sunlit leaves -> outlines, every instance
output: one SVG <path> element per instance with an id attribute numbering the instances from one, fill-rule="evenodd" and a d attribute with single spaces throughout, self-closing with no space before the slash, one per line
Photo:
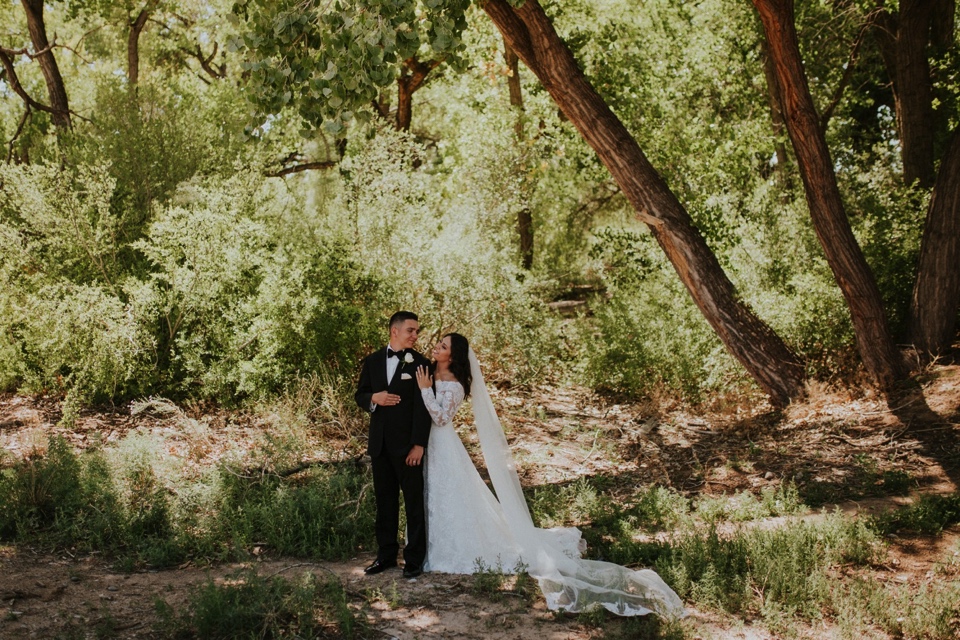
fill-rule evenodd
<path id="1" fill-rule="evenodd" d="M 247 22 L 244 36 L 229 43 L 231 49 L 247 52 L 243 68 L 248 74 L 248 97 L 255 106 L 255 125 L 262 123 L 265 117 L 293 105 L 308 125 L 339 136 L 353 120 L 366 121 L 369 117 L 369 107 L 382 89 L 396 80 L 401 62 L 415 55 L 436 57 L 456 66 L 465 47 L 460 35 L 467 26 L 465 15 L 470 0 L 426 0 L 419 2 L 404 0 L 340 0 L 333 2 L 274 2 L 267 0 L 242 0 L 234 5 L 234 12 Z"/>

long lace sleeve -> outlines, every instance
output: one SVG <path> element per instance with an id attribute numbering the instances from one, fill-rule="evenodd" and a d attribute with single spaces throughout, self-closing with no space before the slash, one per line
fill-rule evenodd
<path id="1" fill-rule="evenodd" d="M 451 423 L 453 417 L 464 399 L 465 394 L 462 386 L 458 383 L 449 383 L 441 382 L 436 385 L 437 389 L 435 396 L 433 389 L 429 388 L 421 390 L 424 403 L 435 425 L 440 426 L 445 426 Z"/>

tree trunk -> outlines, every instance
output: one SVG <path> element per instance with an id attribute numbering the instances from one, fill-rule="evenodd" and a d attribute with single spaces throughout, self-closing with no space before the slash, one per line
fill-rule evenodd
<path id="1" fill-rule="evenodd" d="M 519 72 L 519 58 L 505 40 L 504 45 L 504 58 L 509 71 L 508 84 L 509 99 L 511 106 L 517 108 L 519 112 L 515 125 L 516 140 L 521 141 L 525 140 L 524 125 L 522 114 L 524 109 Z"/>
<path id="2" fill-rule="evenodd" d="M 942 48 L 948 47 L 952 44 L 955 25 L 956 0 L 932 0 L 931 33 L 931 41 L 935 47 Z"/>
<path id="3" fill-rule="evenodd" d="M 775 138 L 775 151 L 777 159 L 777 165 L 775 169 L 779 180 L 785 191 L 792 192 L 793 188 L 792 172 L 788 169 L 788 158 L 785 145 L 782 141 L 782 137 L 785 130 L 785 124 L 778 97 L 779 91 L 775 72 L 772 60 L 766 49 L 766 43 L 761 43 L 765 75 L 768 89 L 768 101 L 770 106 L 772 127 Z"/>
<path id="4" fill-rule="evenodd" d="M 128 81 L 131 86 L 135 86 L 138 84 L 139 72 L 139 38 L 146 25 L 148 19 L 155 7 L 158 0 L 153 0 L 145 5 L 136 18 L 130 25 L 130 30 L 128 36 L 127 52 L 128 64 Z"/>
<path id="5" fill-rule="evenodd" d="M 522 144 L 525 140 L 524 121 L 523 113 L 524 109 L 519 72 L 519 59 L 505 40 L 504 45 L 504 58 L 509 71 L 508 80 L 508 86 L 510 105 L 516 109 L 516 121 L 514 127 L 517 141 Z M 534 232 L 532 216 L 532 212 L 528 206 L 524 206 L 517 213 L 517 229 L 518 233 L 522 268 L 528 270 L 532 269 L 534 254 Z"/>
<path id="6" fill-rule="evenodd" d="M 933 190 L 925 224 L 918 270 L 911 306 L 910 337 L 922 361 L 949 351 L 954 336 L 960 297 L 960 127 L 954 133 L 941 163 L 937 180 Z"/>
<path id="7" fill-rule="evenodd" d="M 38 59 L 47 88 L 50 101 L 52 123 L 59 128 L 69 127 L 71 123 L 68 99 L 63 80 L 46 34 L 43 13 L 44 4 L 42 0 L 21 0 L 27 18 L 28 28 L 34 48 L 37 52 L 41 52 Z"/>
<path id="8" fill-rule="evenodd" d="M 510 46 L 538 78 L 560 109 L 597 153 L 637 212 L 638 218 L 646 224 L 668 257 L 699 308 L 725 345 L 776 404 L 783 405 L 803 394 L 804 367 L 777 335 L 743 303 L 687 212 L 652 166 L 630 134 L 586 79 L 566 44 L 561 40 L 537 0 L 527 0 L 520 8 L 513 8 L 504 0 L 487 0 L 483 7 Z"/>
<path id="9" fill-rule="evenodd" d="M 440 64 L 440 60 L 424 63 L 414 56 L 404 61 L 398 83 L 398 102 L 396 126 L 397 130 L 409 131 L 412 118 L 412 96 L 424 83 L 430 71 Z"/>
<path id="10" fill-rule="evenodd" d="M 895 100 L 902 152 L 904 180 L 907 185 L 916 183 L 925 188 L 932 186 L 934 178 L 934 125 L 932 101 L 932 84 L 926 49 L 929 41 L 932 12 L 931 0 L 901 0 L 896 41 L 896 57 Z"/>
<path id="11" fill-rule="evenodd" d="M 860 353 L 867 370 L 882 390 L 889 391 L 905 373 L 902 359 L 891 334 L 875 279 L 852 232 L 842 202 L 828 147 L 810 94 L 800 56 L 795 27 L 792 0 L 753 0 L 762 22 L 778 81 L 780 100 L 799 167 L 814 228 L 832 271 L 849 307 Z"/>
<path id="12" fill-rule="evenodd" d="M 944 32 L 952 40 L 955 0 L 901 0 L 899 13 L 881 12 L 877 20 L 877 27 L 874 31 L 893 91 L 900 140 L 904 182 L 927 188 L 932 186 L 934 179 L 934 142 L 937 126 L 932 106 L 933 90 L 926 46 L 931 42 L 936 46 L 944 46 Z"/>

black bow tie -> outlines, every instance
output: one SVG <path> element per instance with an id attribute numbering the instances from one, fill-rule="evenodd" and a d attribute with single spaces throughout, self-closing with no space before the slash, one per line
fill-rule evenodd
<path id="1" fill-rule="evenodd" d="M 396 357 L 402 359 L 408 351 L 405 349 L 397 351 L 392 350 L 388 346 L 387 353 L 387 358 Z"/>

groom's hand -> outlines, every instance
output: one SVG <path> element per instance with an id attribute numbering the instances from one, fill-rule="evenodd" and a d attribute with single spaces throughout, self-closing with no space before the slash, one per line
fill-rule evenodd
<path id="1" fill-rule="evenodd" d="M 420 466 L 424 451 L 424 447 L 419 445 L 414 445 L 409 452 L 405 462 L 409 466 Z"/>
<path id="2" fill-rule="evenodd" d="M 391 394 L 387 391 L 383 391 L 372 394 L 371 400 L 375 405 L 382 406 L 392 406 L 398 404 L 401 399 L 399 395 Z"/>

